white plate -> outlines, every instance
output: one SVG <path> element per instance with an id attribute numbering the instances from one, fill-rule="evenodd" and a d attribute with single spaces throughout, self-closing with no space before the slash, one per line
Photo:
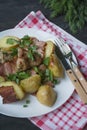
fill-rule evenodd
<path id="1" fill-rule="evenodd" d="M 60 84 L 56 85 L 54 89 L 55 89 L 58 95 L 57 99 L 54 105 L 55 106 L 49 107 L 47 107 L 41 104 L 37 101 L 36 97 L 35 97 L 31 95 L 27 95 L 27 96 L 24 100 L 15 102 L 16 103 L 6 104 L 2 104 L 2 99 L 0 96 L 0 113 L 10 116 L 15 117 L 22 117 L 20 118 L 29 117 L 33 117 L 42 115 L 50 112 L 58 108 L 62 105 L 69 99 L 72 94 L 74 90 L 74 88 L 71 82 L 65 73 L 65 78 L 61 80 Z M 1 32 L 0 33 L 0 38 L 4 36 L 8 36 L 8 35 L 12 36 L 11 35 L 20 37 L 20 38 L 24 36 L 25 35 L 34 36 L 38 38 L 40 40 L 46 41 L 47 40 L 51 39 L 55 39 L 55 37 L 48 33 L 41 31 L 33 29 L 23 28 L 22 29 L 18 28 L 16 29 L 11 29 Z M 28 107 L 23 107 L 24 103 L 25 105 L 26 99 L 29 99 L 30 100 L 30 104 L 29 102 Z"/>

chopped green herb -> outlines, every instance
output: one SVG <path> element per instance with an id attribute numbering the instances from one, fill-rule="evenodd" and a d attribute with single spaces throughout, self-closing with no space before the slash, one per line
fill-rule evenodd
<path id="1" fill-rule="evenodd" d="M 34 69 L 37 74 L 39 72 L 38 67 L 35 66 Z"/>
<path id="2" fill-rule="evenodd" d="M 27 35 L 26 35 L 21 39 L 24 40 L 29 40 L 31 38 Z"/>
<path id="3" fill-rule="evenodd" d="M 15 81 L 18 85 L 20 83 L 20 79 L 18 78 L 17 77 Z"/>
<path id="4" fill-rule="evenodd" d="M 48 66 L 50 61 L 50 57 L 46 57 L 43 61 L 44 65 Z"/>
<path id="5" fill-rule="evenodd" d="M 16 56 L 18 53 L 18 48 L 12 48 L 11 51 L 12 51 L 11 55 L 14 56 Z"/>
<path id="6" fill-rule="evenodd" d="M 22 39 L 21 37 L 20 47 L 22 47 L 22 48 L 30 45 L 32 42 L 29 36 L 27 35 L 25 35 Z"/>
<path id="7" fill-rule="evenodd" d="M 18 72 L 17 74 L 19 79 L 21 79 L 21 80 L 29 77 L 30 76 L 29 73 L 22 71 L 24 72 Z"/>
<path id="8" fill-rule="evenodd" d="M 53 82 L 54 84 L 58 84 L 59 82 L 59 80 L 58 79 L 54 79 Z"/>
<path id="9" fill-rule="evenodd" d="M 45 75 L 50 81 L 53 81 L 53 74 L 51 70 L 47 69 L 46 68 Z"/>
<path id="10" fill-rule="evenodd" d="M 53 81 L 53 75 L 52 71 L 49 71 L 49 80 Z"/>
<path id="11" fill-rule="evenodd" d="M 49 76 L 49 71 L 51 70 L 47 69 L 46 68 L 45 75 L 48 76 Z"/>
<path id="12" fill-rule="evenodd" d="M 30 76 L 29 73 L 22 71 L 24 72 L 18 72 L 14 74 L 10 74 L 7 76 L 7 80 L 15 81 L 18 85 L 20 82 L 20 80 L 28 78 Z"/>
<path id="13" fill-rule="evenodd" d="M 36 51 L 37 47 L 38 46 L 33 45 L 35 46 L 31 46 L 30 45 L 29 50 L 32 50 L 32 52 Z"/>
<path id="14" fill-rule="evenodd" d="M 26 104 L 29 104 L 30 102 L 30 100 L 26 100 Z"/>
<path id="15" fill-rule="evenodd" d="M 7 44 L 11 44 L 12 46 L 15 42 L 18 43 L 20 42 L 12 38 L 8 38 L 7 40 Z"/>
<path id="16" fill-rule="evenodd" d="M 33 61 L 34 61 L 34 57 L 31 50 L 29 50 L 27 54 L 28 58 L 29 58 Z"/>
<path id="17" fill-rule="evenodd" d="M 30 100 L 28 98 L 23 106 L 24 107 L 28 107 L 28 105 L 30 102 Z"/>
<path id="18" fill-rule="evenodd" d="M 26 104 L 24 104 L 23 107 L 28 107 L 28 105 Z"/>

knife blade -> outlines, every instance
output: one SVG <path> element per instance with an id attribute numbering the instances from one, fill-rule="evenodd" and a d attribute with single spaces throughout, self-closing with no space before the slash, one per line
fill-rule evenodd
<path id="1" fill-rule="evenodd" d="M 61 38 L 57 38 L 57 42 L 60 49 L 66 59 L 67 59 L 68 63 L 70 63 L 70 65 L 74 73 L 82 86 L 86 92 L 87 94 L 87 82 L 85 78 L 80 70 L 80 69 L 77 62 L 76 58 L 68 44 L 62 39 Z"/>
<path id="2" fill-rule="evenodd" d="M 75 75 L 73 71 L 70 66 L 66 60 L 59 47 L 55 45 L 56 46 L 55 49 L 56 54 L 62 63 L 65 69 L 68 76 L 75 88 L 83 103 L 86 104 L 87 104 L 87 94 L 85 90 L 84 89 Z"/>

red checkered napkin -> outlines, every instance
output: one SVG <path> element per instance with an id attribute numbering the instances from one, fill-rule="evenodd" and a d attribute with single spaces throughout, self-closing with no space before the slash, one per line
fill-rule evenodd
<path id="1" fill-rule="evenodd" d="M 59 108 L 48 114 L 37 117 L 30 118 L 28 119 L 36 125 L 43 130 L 82 130 L 82 129 L 87 122 L 87 106 L 82 103 L 79 97 L 75 91 L 73 94 L 67 102 Z M 45 31 L 50 33 L 56 36 L 61 37 L 67 41 L 67 42 L 70 46 L 72 50 L 75 54 L 82 72 L 84 75 L 86 79 L 87 77 L 87 46 L 69 34 L 59 27 L 48 20 L 46 18 L 40 11 L 36 12 L 32 12 L 23 19 L 16 27 L 17 29 L 17 27 L 24 28 L 22 27 L 36 28 L 36 29 Z"/>

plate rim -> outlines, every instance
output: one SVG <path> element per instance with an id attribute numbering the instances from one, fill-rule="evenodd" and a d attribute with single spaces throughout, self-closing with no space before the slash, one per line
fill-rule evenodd
<path id="1" fill-rule="evenodd" d="M 38 30 L 34 28 L 29 28 L 25 27 L 23 28 L 13 28 L 5 30 L 0 32 L 0 39 L 1 37 L 1 33 L 3 35 L 5 33 L 10 31 L 14 31 L 15 29 L 15 31 L 20 30 L 26 30 L 31 31 L 29 30 L 37 31 L 42 33 L 47 34 L 54 37 L 55 38 L 57 37 L 55 36 L 54 36 L 51 34 L 47 32 L 40 30 Z M 27 117 L 34 117 L 43 115 L 51 112 L 62 106 L 64 103 L 66 103 L 66 101 L 70 98 L 74 91 L 74 87 L 72 91 L 72 92 L 69 97 L 65 100 L 65 102 L 63 102 L 60 106 L 55 108 L 54 110 L 50 110 L 49 112 L 38 115 L 32 116 L 19 116 L 15 115 L 17 116 L 14 115 L 14 116 L 10 114 L 7 114 L 3 112 L 0 112 L 2 114 L 13 117 L 18 117 L 22 118 Z M 72 84 L 72 86 L 73 86 L 73 85 Z"/>

